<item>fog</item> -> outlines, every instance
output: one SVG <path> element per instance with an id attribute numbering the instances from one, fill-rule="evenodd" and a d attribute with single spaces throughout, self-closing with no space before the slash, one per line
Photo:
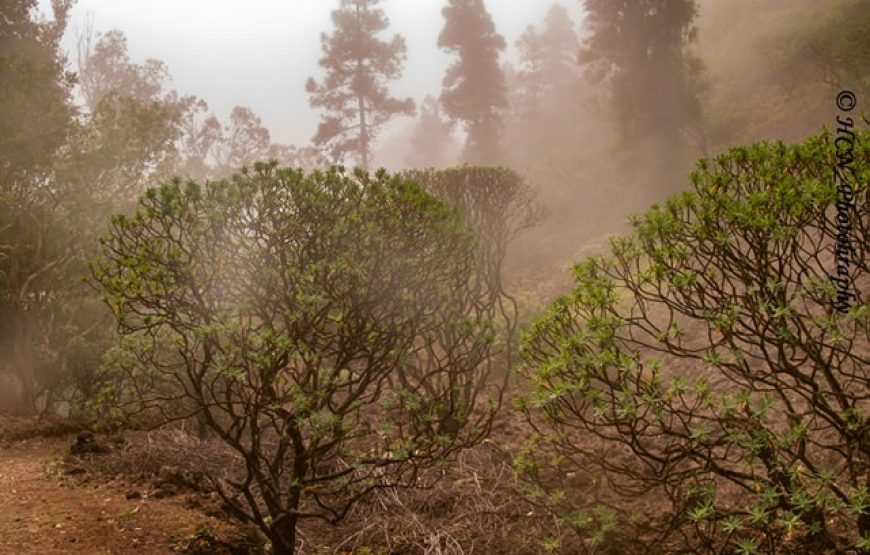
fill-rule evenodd
<path id="1" fill-rule="evenodd" d="M 310 110 L 303 83 L 310 76 L 319 76 L 320 35 L 331 30 L 330 14 L 335 5 L 323 0 L 257 0 L 243 5 L 233 0 L 195 0 L 142 2 L 138 0 L 81 0 L 71 12 L 69 28 L 62 43 L 67 52 L 74 53 L 78 36 L 91 24 L 96 31 L 121 30 L 127 35 L 130 57 L 138 62 L 152 57 L 164 61 L 171 72 L 171 88 L 205 99 L 218 115 L 227 116 L 235 105 L 248 106 L 261 117 L 277 142 L 306 144 L 316 132 L 318 115 Z M 450 62 L 450 56 L 437 48 L 443 2 L 439 0 L 388 0 L 381 5 L 390 19 L 390 28 L 386 34 L 398 33 L 405 37 L 408 49 L 404 75 L 390 87 L 397 96 L 409 96 L 420 102 L 426 95 L 439 93 L 443 74 Z M 509 48 L 506 60 L 516 63 L 519 57 L 514 43 L 528 24 L 543 20 L 551 4 L 538 0 L 498 0 L 487 3 L 497 28 L 506 38 Z M 565 2 L 578 25 L 582 17 L 582 6 L 577 2 Z"/>
<path id="2" fill-rule="evenodd" d="M 702 553 L 857 552 L 870 546 L 866 483 L 868 473 L 868 195 L 867 102 L 870 97 L 870 0 L 3 0 L 0 16 L 0 458 L 15 469 L 0 480 L 32 489 L 0 488 L 0 552 L 30 552 L 57 518 L 45 550 L 118 553 L 171 544 L 176 551 L 222 552 L 224 529 L 185 527 L 209 515 L 239 532 L 232 553 L 607 554 Z M 86 510 L 88 499 L 74 476 L 107 487 L 103 506 Z M 50 465 L 71 475 L 62 496 L 40 471 Z M 76 508 L 44 517 L 42 500 Z M 161 499 L 183 493 L 194 495 L 182 506 Z M 93 511 L 109 526 L 94 533 Z"/>
<path id="3" fill-rule="evenodd" d="M 131 210 L 140 191 L 172 176 L 203 181 L 225 177 L 256 161 L 268 159 L 309 169 L 341 163 L 391 171 L 470 164 L 505 166 L 520 175 L 549 216 L 514 242 L 505 265 L 507 282 L 534 288 L 527 315 L 570 285 L 567 265 L 606 248 L 609 238 L 628 229 L 627 217 L 688 188 L 688 177 L 699 158 L 713 156 L 732 146 L 762 139 L 798 140 L 832 122 L 832 95 L 840 88 L 867 89 L 867 71 L 859 25 L 838 39 L 838 25 L 858 20 L 863 4 L 857 0 L 843 0 L 841 10 L 831 12 L 811 1 L 668 0 L 666 10 L 631 3 L 632 12 L 607 13 L 607 5 L 577 1 L 499 0 L 460 2 L 449 30 L 445 0 L 386 0 L 375 2 L 368 31 L 383 51 L 369 63 L 367 117 L 335 92 L 348 90 L 346 49 L 332 14 L 343 3 L 321 0 L 236 2 L 228 0 L 144 1 L 130 0 L 80 0 L 69 4 L 65 29 L 56 45 L 57 69 L 75 76 L 64 111 L 75 113 L 81 128 L 57 123 L 82 152 L 72 156 L 77 179 L 89 180 L 99 202 L 87 240 L 94 240 L 110 212 Z M 52 3 L 38 0 L 36 13 L 49 26 Z M 325 65 L 321 37 L 328 37 L 333 59 Z M 33 148 L 43 148 L 44 135 L 36 125 Z M 10 121 L 27 112 L 8 112 Z"/>

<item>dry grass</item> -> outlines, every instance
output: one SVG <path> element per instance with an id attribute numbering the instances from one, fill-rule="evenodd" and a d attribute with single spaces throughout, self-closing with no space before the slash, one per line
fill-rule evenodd
<path id="1" fill-rule="evenodd" d="M 303 520 L 298 528 L 299 554 L 349 553 L 450 555 L 481 554 L 541 554 L 543 541 L 558 531 L 553 518 L 517 494 L 509 451 L 488 439 L 483 444 L 466 451 L 443 469 L 430 468 L 421 474 L 418 489 L 378 489 L 368 498 L 354 506 L 344 521 L 334 525 L 318 520 Z M 176 429 L 147 432 L 128 432 L 122 441 L 111 437 L 98 440 L 109 447 L 107 454 L 68 456 L 68 464 L 82 468 L 99 480 L 125 480 L 159 486 L 170 468 L 178 486 L 190 492 L 204 492 L 205 475 L 224 476 L 241 470 L 238 458 L 218 441 L 202 441 Z M 500 437 L 516 438 L 516 423 L 502 423 Z"/>
<path id="2" fill-rule="evenodd" d="M 46 438 L 64 436 L 82 430 L 83 426 L 76 422 L 64 419 L 29 417 L 5 416 L 0 415 L 0 447 L 7 446 L 14 442 L 37 437 Z"/>
<path id="3" fill-rule="evenodd" d="M 84 455 L 69 458 L 70 464 L 83 464 L 89 472 L 109 476 L 125 476 L 137 479 L 147 479 L 158 476 L 167 468 L 177 469 L 179 473 L 187 473 L 201 482 L 207 474 L 219 476 L 227 469 L 233 467 L 237 462 L 233 454 L 218 441 L 202 441 L 182 431 L 168 429 L 146 432 L 130 432 L 123 436 L 108 437 L 101 441 L 110 447 L 106 454 Z"/>
<path id="4" fill-rule="evenodd" d="M 492 442 L 488 441 L 476 448 L 466 451 L 445 470 L 431 469 L 422 475 L 419 489 L 381 489 L 364 502 L 356 505 L 346 520 L 337 526 L 311 521 L 300 525 L 300 553 L 374 553 L 438 555 L 530 553 L 542 553 L 542 542 L 554 524 L 551 518 L 537 510 L 516 494 L 510 457 Z"/>

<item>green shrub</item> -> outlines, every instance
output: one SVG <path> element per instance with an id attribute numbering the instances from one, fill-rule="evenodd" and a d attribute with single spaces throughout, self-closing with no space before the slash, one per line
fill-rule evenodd
<path id="1" fill-rule="evenodd" d="M 242 467 L 212 478 L 235 515 L 256 525 L 268 536 L 276 553 L 292 553 L 299 518 L 315 518 L 334 523 L 344 517 L 352 504 L 377 488 L 412 485 L 421 467 L 439 462 L 486 437 L 501 393 L 488 393 L 484 377 L 493 342 L 492 305 L 500 298 L 468 284 L 475 282 L 476 241 L 455 210 L 403 178 L 382 172 L 346 174 L 341 168 L 309 173 L 258 163 L 252 172 L 202 186 L 177 180 L 146 193 L 134 217 L 117 216 L 92 271 L 124 337 L 115 363 L 124 373 L 112 395 L 117 406 L 160 415 L 163 421 L 195 415 L 237 454 Z"/>
<path id="2" fill-rule="evenodd" d="M 702 160 L 692 176 L 692 189 L 632 220 L 633 234 L 613 241 L 609 256 L 591 258 L 573 268 L 577 287 L 537 320 L 523 341 L 524 372 L 534 390 L 519 404 L 539 433 L 515 462 L 531 493 L 588 541 L 601 531 L 592 519 L 573 518 L 596 505 L 618 507 L 621 520 L 634 531 L 634 548 L 656 546 L 700 552 L 850 549 L 870 536 L 868 473 L 870 469 L 870 345 L 868 341 L 868 182 L 870 178 L 869 133 L 858 132 L 854 144 L 823 134 L 801 144 L 763 143 L 731 150 L 713 161 Z M 840 168 L 853 190 L 848 276 L 853 298 L 846 309 L 830 276 L 837 277 L 838 191 L 833 168 L 847 160 L 850 151 L 854 172 Z M 566 479 L 566 472 L 582 473 L 581 485 Z"/>

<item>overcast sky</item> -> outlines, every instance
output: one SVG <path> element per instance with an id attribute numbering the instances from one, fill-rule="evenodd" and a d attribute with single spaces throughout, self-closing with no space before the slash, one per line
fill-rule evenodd
<path id="1" fill-rule="evenodd" d="M 260 116 L 276 142 L 307 144 L 316 131 L 318 114 L 310 109 L 304 84 L 308 76 L 322 77 L 317 62 L 320 56 L 320 33 L 333 31 L 329 13 L 338 6 L 338 0 L 78 0 L 72 14 L 64 46 L 74 54 L 77 33 L 83 31 L 89 19 L 98 33 L 118 28 L 127 36 L 130 56 L 136 63 L 152 57 L 167 63 L 172 79 L 170 88 L 205 99 L 213 111 L 223 119 L 235 105 L 249 106 Z M 419 102 L 426 94 L 439 94 L 444 70 L 452 58 L 437 48 L 437 37 L 443 25 L 442 9 L 447 0 L 384 0 L 381 5 L 390 20 L 389 36 L 397 32 L 405 37 L 408 49 L 404 77 L 391 88 L 398 97 L 410 96 Z M 508 41 L 511 57 L 515 56 L 514 43 L 527 25 L 540 23 L 553 2 L 549 0 L 485 0 L 497 29 Z M 579 24 L 581 15 L 580 0 L 560 0 Z"/>

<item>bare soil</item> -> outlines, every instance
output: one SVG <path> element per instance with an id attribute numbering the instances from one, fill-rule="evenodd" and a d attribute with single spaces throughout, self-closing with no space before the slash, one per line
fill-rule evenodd
<path id="1" fill-rule="evenodd" d="M 192 552 L 191 538 L 199 531 L 208 530 L 215 536 L 231 535 L 230 525 L 186 507 L 182 498 L 126 498 L 130 488 L 121 483 L 78 484 L 64 473 L 60 461 L 72 442 L 72 437 L 50 438 L 36 437 L 0 445 L 0 554 L 47 554 L 86 553 L 90 554 L 153 553 L 170 553 L 182 551 Z"/>

